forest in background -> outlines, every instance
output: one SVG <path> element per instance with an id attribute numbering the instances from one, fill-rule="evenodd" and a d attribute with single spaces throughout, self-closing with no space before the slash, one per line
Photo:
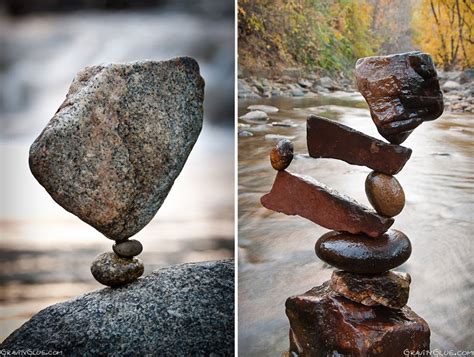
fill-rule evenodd
<path id="1" fill-rule="evenodd" d="M 474 59 L 474 6 L 471 0 L 239 0 L 238 5 L 239 67 L 251 74 L 277 75 L 287 68 L 302 68 L 308 71 L 345 77 L 351 77 L 356 60 L 361 57 L 386 54 L 416 50 L 420 50 L 431 54 L 439 68 L 446 70 L 472 68 Z"/>

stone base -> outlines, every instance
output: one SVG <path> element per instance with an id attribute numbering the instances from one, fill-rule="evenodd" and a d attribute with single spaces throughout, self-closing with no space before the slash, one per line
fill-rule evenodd
<path id="1" fill-rule="evenodd" d="M 383 306 L 369 307 L 352 301 L 338 295 L 329 286 L 329 281 L 322 285 L 314 288 L 304 294 L 288 298 L 286 302 L 286 313 L 290 322 L 290 352 L 300 356 L 331 356 L 340 354 L 354 356 L 404 356 L 404 350 L 417 351 L 429 350 L 430 332 L 428 324 L 407 306 L 399 310 L 394 310 Z"/>

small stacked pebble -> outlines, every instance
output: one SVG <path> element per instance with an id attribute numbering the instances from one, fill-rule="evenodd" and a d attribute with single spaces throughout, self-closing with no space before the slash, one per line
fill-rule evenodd
<path id="1" fill-rule="evenodd" d="M 372 117 L 379 131 L 390 143 L 373 138 L 344 125 L 313 115 L 307 119 L 307 141 L 309 155 L 314 158 L 334 158 L 373 169 L 367 177 L 365 184 L 366 195 L 374 211 L 343 195 L 310 177 L 297 175 L 285 170 L 290 164 L 293 156 L 293 145 L 287 141 L 280 141 L 270 154 L 272 166 L 278 173 L 271 191 L 261 198 L 262 205 L 270 209 L 292 215 L 297 214 L 331 230 L 316 241 L 315 254 L 324 262 L 342 270 L 333 272 L 331 280 L 301 295 L 290 297 L 286 303 L 286 312 L 290 321 L 290 352 L 300 355 L 313 356 L 338 354 L 360 356 L 372 355 L 399 356 L 407 350 L 420 352 L 429 349 L 429 328 L 427 323 L 407 307 L 411 279 L 410 274 L 392 271 L 410 258 L 412 248 L 409 238 L 403 233 L 390 227 L 405 205 L 405 195 L 402 187 L 394 175 L 401 170 L 410 157 L 411 150 L 400 145 L 422 121 L 436 119 L 443 112 L 443 100 L 433 63 L 429 55 L 417 51 L 397 55 L 359 59 L 356 66 L 356 76 L 359 88 L 369 105 Z"/>

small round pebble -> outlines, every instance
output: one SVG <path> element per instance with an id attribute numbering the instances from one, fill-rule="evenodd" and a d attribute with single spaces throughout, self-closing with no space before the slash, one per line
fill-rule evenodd
<path id="1" fill-rule="evenodd" d="M 365 183 L 366 196 L 367 195 L 369 201 L 376 211 L 380 214 L 387 217 L 392 217 L 398 215 L 403 210 L 405 203 L 405 195 L 402 187 L 395 177 L 374 171 L 367 176 Z"/>
<path id="2" fill-rule="evenodd" d="M 104 285 L 115 287 L 130 283 L 138 279 L 144 273 L 144 266 L 142 260 L 135 258 L 131 259 L 127 258 L 122 258 L 111 252 L 107 252 L 97 256 L 91 265 L 91 273 L 97 281 Z"/>
<path id="3" fill-rule="evenodd" d="M 293 144 L 290 140 L 286 139 L 281 139 L 277 144 L 272 150 L 270 154 L 270 159 L 272 167 L 276 170 L 281 171 L 285 169 L 289 166 L 292 161 L 294 155 L 293 153 L 294 149 Z"/>
<path id="4" fill-rule="evenodd" d="M 118 256 L 126 258 L 131 258 L 138 255 L 142 252 L 143 248 L 142 244 L 139 241 L 135 240 L 127 240 L 119 242 L 118 242 L 112 246 L 113 250 Z"/>

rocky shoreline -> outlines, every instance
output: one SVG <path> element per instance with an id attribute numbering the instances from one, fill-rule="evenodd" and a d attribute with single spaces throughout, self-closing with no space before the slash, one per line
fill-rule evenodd
<path id="1" fill-rule="evenodd" d="M 315 73 L 305 74 L 301 71 L 296 69 L 289 69 L 277 78 L 263 78 L 255 76 L 247 76 L 239 71 L 238 86 L 238 98 L 243 99 L 253 99 L 277 97 L 281 96 L 286 97 L 315 97 L 319 95 L 327 95 L 336 91 L 351 92 L 357 92 L 357 88 L 353 80 L 345 78 L 339 78 L 335 79 L 327 76 L 320 76 Z M 448 72 L 438 71 L 439 80 L 444 96 L 445 111 L 457 113 L 474 113 L 474 69 L 469 69 L 462 71 L 456 71 Z"/>

